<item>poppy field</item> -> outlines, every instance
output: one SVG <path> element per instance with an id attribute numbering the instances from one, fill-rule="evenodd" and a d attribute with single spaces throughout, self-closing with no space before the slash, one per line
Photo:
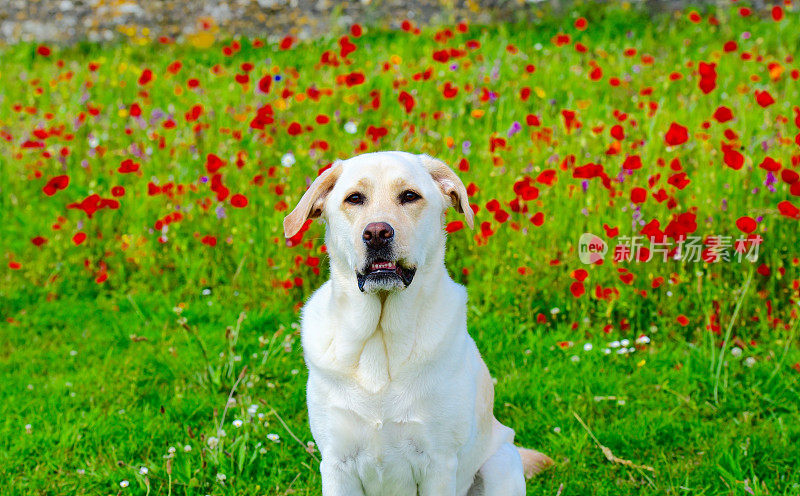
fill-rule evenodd
<path id="1" fill-rule="evenodd" d="M 311 221 L 292 239 L 283 239 L 282 221 L 314 178 L 335 160 L 382 149 L 427 153 L 447 162 L 465 182 L 476 217 L 471 231 L 454 210 L 447 214 L 449 272 L 469 289 L 469 329 L 496 381 L 495 416 L 517 431 L 517 442 L 547 453 L 557 465 L 528 483 L 529 494 L 719 494 L 800 495 L 800 355 L 797 326 L 800 310 L 800 83 L 798 7 L 789 0 L 761 12 L 737 1 L 725 8 L 651 16 L 626 4 L 584 7 L 529 24 L 419 26 L 408 19 L 388 29 L 352 24 L 317 40 L 227 37 L 207 18 L 186 39 L 174 40 L 131 28 L 123 41 L 65 46 L 25 43 L 0 47 L 0 374 L 0 485 L 2 494 L 320 494 L 319 457 L 308 429 L 297 311 L 327 274 L 323 225 Z"/>

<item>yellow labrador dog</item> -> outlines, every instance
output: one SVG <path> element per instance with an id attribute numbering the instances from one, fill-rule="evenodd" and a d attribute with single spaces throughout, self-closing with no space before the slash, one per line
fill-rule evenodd
<path id="1" fill-rule="evenodd" d="M 464 214 L 470 228 L 474 219 L 463 183 L 447 165 L 428 156 L 399 152 L 377 152 L 336 162 L 316 179 L 284 222 L 285 236 L 294 236 L 308 219 L 322 216 L 326 223 L 326 243 L 330 259 L 330 279 L 312 295 L 302 311 L 302 343 L 309 372 L 307 399 L 311 430 L 321 454 L 322 491 L 324 496 L 444 496 L 524 496 L 525 479 L 552 463 L 543 453 L 513 446 L 514 431 L 498 422 L 493 415 L 493 381 L 466 327 L 466 289 L 451 279 L 445 267 L 445 211 L 451 205 Z"/>

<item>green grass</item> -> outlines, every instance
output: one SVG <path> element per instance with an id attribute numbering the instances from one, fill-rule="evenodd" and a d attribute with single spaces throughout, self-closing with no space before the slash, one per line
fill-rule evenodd
<path id="1" fill-rule="evenodd" d="M 787 10 L 782 22 L 726 10 L 714 12 L 721 25 L 691 23 L 686 15 L 652 19 L 639 12 L 614 5 L 543 20 L 537 25 L 471 26 L 445 43 L 433 41 L 434 29 L 414 34 L 370 28 L 359 38 L 346 66 L 319 65 L 323 51 L 339 52 L 338 33 L 285 50 L 240 39 L 241 50 L 229 57 L 221 52 L 232 40 L 219 39 L 213 47 L 125 43 L 54 48 L 46 58 L 31 44 L 0 48 L 0 210 L 0 317 L 0 494 L 320 494 L 318 453 L 306 449 L 310 438 L 296 309 L 327 278 L 321 226 L 314 224 L 296 247 L 284 244 L 280 222 L 320 167 L 362 151 L 394 149 L 431 153 L 455 166 L 465 157 L 471 166 L 459 176 L 479 188 L 469 200 L 480 207 L 477 230 L 449 234 L 448 267 L 470 292 L 469 329 L 497 381 L 495 415 L 516 430 L 518 443 L 546 452 L 557 466 L 529 482 L 529 494 L 781 494 L 800 494 L 800 434 L 797 219 L 786 209 L 797 194 L 778 171 L 772 192 L 759 165 L 768 155 L 795 172 L 800 164 L 796 102 L 800 100 L 793 56 L 800 45 L 798 14 Z M 579 234 L 618 227 L 621 237 L 640 233 L 633 220 L 659 221 L 661 230 L 687 212 L 697 216 L 692 234 L 741 236 L 735 222 L 744 215 L 757 219 L 762 242 L 758 262 L 668 262 L 581 264 L 576 253 Z M 235 208 L 202 181 L 209 152 L 223 158 L 222 181 L 231 193 L 248 197 L 246 208 Z M 528 211 L 514 212 L 514 182 L 554 169 L 554 184 L 537 183 L 539 198 L 519 203 Z M 98 210 L 92 217 L 67 206 L 94 193 L 120 201 L 119 208 Z M 590 162 L 604 165 L 611 187 L 589 178 L 585 193 L 573 170 Z M 718 87 L 706 95 L 698 88 L 696 64 L 715 61 Z M 663 137 L 673 121 L 688 128 L 688 142 L 668 148 Z M 741 170 L 724 166 L 721 142 L 730 143 L 745 157 Z M 260 106 L 270 103 L 275 120 L 262 131 L 248 126 Z M 183 194 L 149 196 L 148 182 L 183 184 Z M 42 190 L 49 179 L 64 173 L 71 179 L 67 188 L 48 197 Z M 624 157 L 640 155 L 644 166 L 616 183 Z M 675 158 L 691 182 L 682 190 L 667 182 Z M 440 64 L 431 55 L 447 46 L 466 50 L 466 56 Z M 269 72 L 282 76 L 266 95 L 254 92 L 255 82 Z M 607 155 L 614 123 L 625 128 L 619 155 Z M 562 109 L 575 111 L 582 127 L 569 133 L 563 125 Z M 710 117 L 721 104 L 731 108 L 735 119 L 722 125 Z M 245 61 L 254 64 L 246 89 L 233 78 Z M 650 338 L 625 355 L 609 342 Z M 184 218 L 169 224 L 163 240 L 155 223 L 178 210 Z M 359 71 L 366 82 L 349 88 L 335 77 Z M 310 87 L 332 90 L 317 101 L 280 92 L 307 93 Z M 776 102 L 765 109 L 756 103 L 754 90 L 768 90 Z M 408 114 L 397 100 L 401 90 L 414 94 L 415 108 Z M 638 187 L 649 191 L 632 218 L 631 192 Z M 585 294 L 573 296 L 577 269 L 586 269 Z M 174 115 L 174 129 L 150 118 L 156 109 Z M 385 127 L 388 133 L 374 143 L 365 133 L 369 126 Z M 608 461 L 594 439 L 633 466 Z M 117 172 L 127 157 L 141 164 L 137 173 Z M 184 114 L 199 103 L 205 109 L 197 121 L 187 122 Z M 314 129 L 292 137 L 287 131 L 293 121 Z M 453 100 L 441 95 L 445 81 L 460 88 Z M 602 80 L 590 81 L 591 60 L 603 68 Z M 550 38 L 562 31 L 571 43 L 558 48 Z M 146 67 L 156 78 L 143 86 L 136 82 Z M 506 138 L 506 147 L 490 151 L 492 136 Z M 572 27 L 579 14 L 589 19 L 585 32 Z M 508 220 L 486 210 L 496 199 Z M 425 82 L 412 77 L 429 67 L 435 76 Z M 143 121 L 130 117 L 133 102 L 141 106 Z M 279 165 L 288 151 L 297 159 L 290 168 Z M 176 59 L 183 65 L 176 75 L 165 69 Z M 527 126 L 528 114 L 539 116 L 541 127 Z M 722 51 L 729 40 L 738 41 L 737 52 Z M 540 211 L 545 217 L 540 227 L 528 220 Z M 356 135 L 343 130 L 348 120 L 357 123 Z M 510 137 L 507 132 L 516 120 L 523 129 Z M 27 140 L 44 142 L 44 148 L 25 148 Z M 319 113 L 331 118 L 329 125 L 314 122 Z M 480 49 L 465 49 L 467 40 L 479 40 Z M 587 54 L 574 50 L 575 41 L 588 46 Z M 114 186 L 124 186 L 124 196 L 111 196 Z M 78 246 L 72 241 L 77 232 L 88 235 Z M 498 98 L 481 100 L 482 87 Z M 186 88 L 197 77 L 201 90 Z M 46 127 L 47 139 L 33 132 Z M 215 236 L 214 247 L 200 241 Z"/>

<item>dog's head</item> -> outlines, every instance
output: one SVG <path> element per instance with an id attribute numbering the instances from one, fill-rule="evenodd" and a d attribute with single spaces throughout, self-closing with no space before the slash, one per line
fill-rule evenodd
<path id="1" fill-rule="evenodd" d="M 402 152 L 379 152 L 360 155 L 344 161 L 337 161 L 314 181 L 295 208 L 284 220 L 284 230 L 287 237 L 294 236 L 308 219 L 322 216 L 326 223 L 326 244 L 333 262 L 354 272 L 354 281 L 362 292 L 389 291 L 403 289 L 411 283 L 416 273 L 443 256 L 445 210 L 451 206 L 464 213 L 469 227 L 473 226 L 473 215 L 463 183 L 447 165 L 426 155 L 418 155 Z"/>

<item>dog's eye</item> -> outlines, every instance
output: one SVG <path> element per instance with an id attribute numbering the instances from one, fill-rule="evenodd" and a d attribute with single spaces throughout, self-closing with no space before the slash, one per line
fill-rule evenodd
<path id="1" fill-rule="evenodd" d="M 410 203 L 421 199 L 421 196 L 413 191 L 407 190 L 400 194 L 400 203 L 403 204 Z"/>
<path id="2" fill-rule="evenodd" d="M 364 197 L 362 194 L 358 193 L 354 193 L 350 195 L 345 199 L 345 202 L 355 205 L 360 205 L 364 203 Z"/>

